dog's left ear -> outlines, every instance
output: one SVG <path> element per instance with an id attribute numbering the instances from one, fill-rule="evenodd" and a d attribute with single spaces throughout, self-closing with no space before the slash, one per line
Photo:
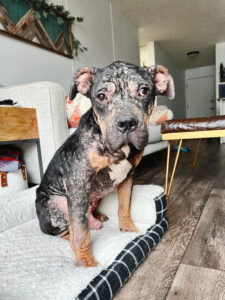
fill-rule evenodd
<path id="1" fill-rule="evenodd" d="M 77 70 L 77 72 L 75 73 L 71 83 L 69 97 L 70 100 L 74 99 L 77 93 L 79 92 L 84 95 L 86 95 L 88 92 L 90 88 L 93 81 L 93 79 L 97 71 L 97 69 L 95 68 L 84 67 Z"/>
<path id="2" fill-rule="evenodd" d="M 166 68 L 162 66 L 156 65 L 154 65 L 150 67 L 149 66 L 148 70 L 154 80 L 156 88 L 156 95 L 164 95 L 168 97 L 171 100 L 175 98 L 175 91 L 174 82 L 172 77 Z"/>

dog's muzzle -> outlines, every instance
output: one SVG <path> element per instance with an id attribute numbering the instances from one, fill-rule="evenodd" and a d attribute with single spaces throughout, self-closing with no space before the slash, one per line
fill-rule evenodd
<path id="1" fill-rule="evenodd" d="M 132 114 L 123 114 L 122 116 L 118 116 L 109 122 L 106 133 L 106 138 L 107 148 L 112 150 L 112 152 L 120 149 L 126 145 L 130 145 L 134 146 L 138 150 L 143 150 L 148 140 L 148 131 L 145 124 L 143 120 Z"/>

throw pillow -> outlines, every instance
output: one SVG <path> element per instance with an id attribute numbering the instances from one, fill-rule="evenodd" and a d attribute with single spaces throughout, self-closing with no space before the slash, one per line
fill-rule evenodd
<path id="1" fill-rule="evenodd" d="M 91 103 L 90 99 L 80 93 L 78 93 L 75 98 L 74 100 L 70 100 L 69 97 L 66 97 L 66 106 L 67 116 L 69 127 L 78 127 L 81 116 L 87 112 L 91 107 Z"/>
<path id="2" fill-rule="evenodd" d="M 150 119 L 149 124 L 153 125 L 160 124 L 165 121 L 173 119 L 173 112 L 165 106 L 161 105 L 155 107 L 154 108 L 150 117 Z"/>

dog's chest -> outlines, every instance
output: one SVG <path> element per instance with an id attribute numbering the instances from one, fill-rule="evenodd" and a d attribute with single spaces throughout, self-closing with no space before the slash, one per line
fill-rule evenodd
<path id="1" fill-rule="evenodd" d="M 91 194 L 91 198 L 97 198 L 99 199 L 114 191 L 119 185 L 121 183 L 126 179 L 133 166 L 132 165 L 129 161 L 125 159 L 116 164 L 112 164 L 99 172 L 93 179 L 92 183 Z"/>
<path id="2" fill-rule="evenodd" d="M 109 176 L 112 181 L 114 186 L 116 186 L 118 185 L 125 180 L 128 174 L 132 168 L 132 164 L 127 160 L 125 159 L 119 162 L 120 163 L 110 165 L 109 168 Z"/>

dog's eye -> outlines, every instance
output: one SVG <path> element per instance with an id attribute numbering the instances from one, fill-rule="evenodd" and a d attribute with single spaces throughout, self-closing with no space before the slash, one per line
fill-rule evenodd
<path id="1" fill-rule="evenodd" d="M 104 101 L 106 99 L 106 95 L 103 93 L 101 93 L 97 95 L 97 99 L 100 101 Z"/>
<path id="2" fill-rule="evenodd" d="M 145 87 L 142 87 L 139 91 L 139 95 L 143 97 L 146 97 L 149 93 L 149 88 Z"/>

